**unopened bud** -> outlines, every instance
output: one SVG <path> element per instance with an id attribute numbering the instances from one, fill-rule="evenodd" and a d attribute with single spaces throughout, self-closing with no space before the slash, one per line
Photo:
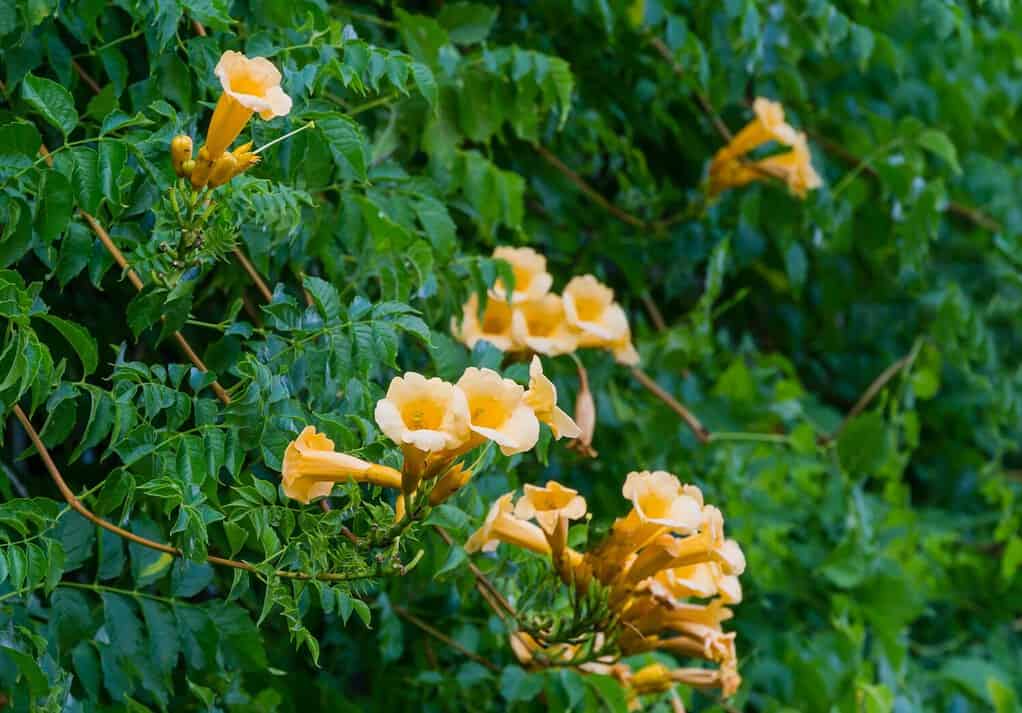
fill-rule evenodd
<path id="1" fill-rule="evenodd" d="M 252 152 L 253 142 L 248 142 L 235 149 L 231 152 L 237 161 L 237 166 L 234 175 L 239 175 L 258 163 L 261 157 Z"/>
<path id="2" fill-rule="evenodd" d="M 195 164 L 189 178 L 194 188 L 199 189 L 205 187 L 210 175 L 212 169 L 213 163 L 210 159 L 207 148 L 204 146 L 199 150 Z"/>
<path id="3" fill-rule="evenodd" d="M 437 480 L 436 484 L 430 494 L 429 502 L 431 506 L 436 506 L 444 502 L 466 484 L 471 478 L 474 473 L 470 470 L 464 469 L 462 464 L 458 463 L 453 466 L 441 477 Z"/>
<path id="4" fill-rule="evenodd" d="M 189 160 L 184 161 L 181 168 L 181 175 L 186 176 L 190 176 L 196 166 L 196 162 L 192 159 L 187 159 Z"/>
<path id="5" fill-rule="evenodd" d="M 209 177 L 208 184 L 211 188 L 215 188 L 225 184 L 235 175 L 238 164 L 237 160 L 232 153 L 223 153 L 214 163 Z"/>
<path id="6" fill-rule="evenodd" d="M 568 446 L 588 457 L 595 458 L 598 454 L 592 447 L 596 423 L 596 409 L 594 400 L 588 384 L 587 373 L 581 362 L 577 363 L 580 386 L 576 399 L 574 419 L 581 431 L 581 435 Z"/>
<path id="7" fill-rule="evenodd" d="M 184 135 L 177 135 L 172 139 L 170 150 L 173 169 L 178 176 L 183 176 L 188 175 L 184 167 L 186 162 L 192 160 L 193 144 L 191 137 Z"/>

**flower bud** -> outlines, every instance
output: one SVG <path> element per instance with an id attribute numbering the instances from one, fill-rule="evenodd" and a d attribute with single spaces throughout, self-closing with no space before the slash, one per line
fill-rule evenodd
<path id="1" fill-rule="evenodd" d="M 253 146 L 253 142 L 248 142 L 231 151 L 237 162 L 237 166 L 234 175 L 239 175 L 258 163 L 261 157 L 252 151 Z"/>
<path id="2" fill-rule="evenodd" d="M 596 423 L 596 406 L 588 384 L 587 372 L 579 361 L 578 371 L 580 386 L 576 399 L 574 421 L 582 433 L 568 446 L 586 457 L 595 458 L 598 453 L 592 448 L 592 444 Z"/>
<path id="3" fill-rule="evenodd" d="M 173 169 L 178 176 L 183 176 L 187 174 L 184 169 L 184 164 L 191 159 L 193 150 L 193 143 L 191 137 L 182 134 L 174 137 L 171 142 L 170 150 Z"/>
<path id="4" fill-rule="evenodd" d="M 209 177 L 208 184 L 211 188 L 215 188 L 225 184 L 235 175 L 238 165 L 237 160 L 232 153 L 224 153 L 213 162 L 213 166 Z"/>
<path id="5" fill-rule="evenodd" d="M 190 175 L 191 182 L 194 188 L 199 189 L 204 188 L 210 176 L 213 163 L 205 146 L 199 150 L 194 167 Z"/>
<path id="6" fill-rule="evenodd" d="M 190 176 L 196 166 L 196 162 L 192 159 L 188 159 L 182 163 L 181 170 L 181 175 L 186 176 Z"/>

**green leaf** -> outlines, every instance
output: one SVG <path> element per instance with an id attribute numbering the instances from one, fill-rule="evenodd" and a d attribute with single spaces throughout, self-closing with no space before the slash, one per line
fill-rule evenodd
<path id="1" fill-rule="evenodd" d="M 52 243 L 66 228 L 70 220 L 74 200 L 70 181 L 60 172 L 53 170 L 43 172 L 40 188 L 38 194 L 40 198 L 36 208 L 36 229 L 43 241 L 48 244 Z"/>
<path id="2" fill-rule="evenodd" d="M 78 122 L 78 116 L 72 96 L 64 87 L 48 79 L 34 76 L 30 73 L 25 78 L 22 84 L 22 98 L 46 119 L 50 124 L 59 129 L 66 138 L 76 126 Z"/>
<path id="3" fill-rule="evenodd" d="M 71 149 L 73 163 L 72 182 L 78 204 L 81 209 L 89 213 L 95 213 L 98 209 L 103 196 L 98 166 L 98 154 L 93 148 L 78 146 Z"/>
<path id="4" fill-rule="evenodd" d="M 350 171 L 355 179 L 363 182 L 367 180 L 367 171 L 370 160 L 370 148 L 359 124 L 348 117 L 334 114 L 314 116 L 318 128 L 327 142 L 337 164 Z"/>
<path id="5" fill-rule="evenodd" d="M 504 668 L 500 677 L 499 689 L 502 697 L 509 702 L 533 700 L 543 689 L 544 683 L 541 675 L 528 673 L 518 665 L 511 665 Z"/>
<path id="6" fill-rule="evenodd" d="M 307 276 L 303 282 L 305 289 L 309 291 L 317 308 L 326 320 L 331 321 L 337 320 L 340 316 L 342 308 L 338 291 L 333 285 L 317 277 Z"/>
<path id="7" fill-rule="evenodd" d="M 955 174 L 961 174 L 962 170 L 958 158 L 956 147 L 946 133 L 936 129 L 928 128 L 919 133 L 916 140 L 919 145 L 942 159 L 949 164 Z"/>
<path id="8" fill-rule="evenodd" d="M 470 2 L 445 3 L 437 19 L 446 29 L 451 41 L 457 44 L 473 44 L 483 41 L 489 34 L 499 14 L 499 8 Z"/>
<path id="9" fill-rule="evenodd" d="M 886 425 L 880 411 L 872 411 L 858 416 L 848 423 L 838 439 L 837 450 L 842 466 L 850 473 L 873 475 L 886 459 L 887 445 Z"/>
<path id="10" fill-rule="evenodd" d="M 54 327 L 69 343 L 80 360 L 84 371 L 83 378 L 93 373 L 98 367 L 99 360 L 98 349 L 95 340 L 85 328 L 73 322 L 68 321 L 51 314 L 42 313 L 36 316 Z"/>

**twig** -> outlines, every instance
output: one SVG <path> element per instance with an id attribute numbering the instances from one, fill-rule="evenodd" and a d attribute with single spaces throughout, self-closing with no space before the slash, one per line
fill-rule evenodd
<path id="1" fill-rule="evenodd" d="M 107 232 L 92 215 L 80 210 L 81 214 L 106 249 L 125 273 L 132 284 L 139 292 L 143 289 L 143 284 L 139 276 L 128 264 L 127 260 L 114 243 Z M 173 336 L 180 349 L 196 368 L 205 373 L 209 371 L 207 367 L 180 331 L 174 331 Z M 211 385 L 214 392 L 220 401 L 226 405 L 231 403 L 230 397 L 218 381 L 214 380 Z"/>
<path id="2" fill-rule="evenodd" d="M 590 199 L 605 210 L 623 222 L 639 228 L 647 227 L 646 222 L 618 207 L 605 198 L 574 171 L 543 146 L 534 144 L 535 151 L 548 163 L 560 172 Z"/>
<path id="3" fill-rule="evenodd" d="M 236 246 L 233 250 L 234 256 L 253 282 L 263 298 L 268 303 L 272 301 L 272 293 L 254 266 L 245 255 L 241 248 Z"/>
<path id="4" fill-rule="evenodd" d="M 666 323 L 658 307 L 648 291 L 642 291 L 640 297 L 657 331 L 663 331 L 667 329 Z"/>
<path id="5" fill-rule="evenodd" d="M 948 213 L 993 232 L 1000 232 L 1003 228 L 999 222 L 980 210 L 955 201 L 948 201 L 945 209 Z M 863 162 L 853 153 L 841 145 L 813 131 L 808 131 L 809 135 L 826 151 L 852 166 L 860 166 Z M 862 165 L 860 172 L 875 179 L 879 178 L 879 174 L 872 166 Z"/>
<path id="6" fill-rule="evenodd" d="M 718 133 L 725 142 L 730 142 L 733 137 L 732 133 L 714 109 L 708 98 L 697 89 L 693 89 L 693 94 L 703 113 L 711 122 Z M 685 70 L 676 61 L 672 52 L 660 38 L 647 33 L 647 39 L 668 64 L 676 75 L 682 78 L 685 74 Z"/>
<path id="7" fill-rule="evenodd" d="M 867 388 L 842 420 L 838 427 L 829 435 L 822 438 L 823 442 L 832 442 L 837 440 L 847 425 L 851 421 L 863 412 L 890 381 L 913 363 L 923 343 L 922 339 L 918 337 L 909 353 L 897 360 L 886 368 Z"/>
<path id="8" fill-rule="evenodd" d="M 89 510 L 78 498 L 67 484 L 38 433 L 20 406 L 15 403 L 13 412 L 22 425 L 36 449 L 47 470 L 62 496 L 69 506 L 92 523 L 125 539 L 145 547 L 178 557 L 184 556 L 180 550 L 168 544 L 141 537 L 106 520 Z M 332 581 L 344 581 L 376 575 L 360 575 L 354 576 L 330 573 L 313 574 L 283 570 L 276 570 L 276 576 L 289 579 Z M 210 555 L 206 560 L 211 564 L 229 567 L 258 574 L 259 570 L 254 566 L 246 562 Z"/>
<path id="9" fill-rule="evenodd" d="M 77 61 L 72 59 L 71 64 L 73 69 L 84 82 L 97 94 L 101 92 L 101 88 L 94 78 L 91 77 L 81 66 Z"/>
<path id="10" fill-rule="evenodd" d="M 432 636 L 458 651 L 470 659 L 484 666 L 495 673 L 499 673 L 502 670 L 497 665 L 490 661 L 469 650 L 410 612 L 404 608 L 396 604 L 391 606 L 395 612 L 400 616 Z"/>
<path id="11" fill-rule="evenodd" d="M 669 394 L 641 369 L 637 367 L 630 368 L 634 377 L 649 391 L 679 415 L 692 431 L 699 442 L 703 444 L 709 443 L 712 436 L 695 415 Z"/>
<path id="12" fill-rule="evenodd" d="M 79 208 L 79 212 L 108 252 L 126 275 L 136 290 L 141 291 L 143 287 L 143 283 L 140 277 L 129 265 L 126 259 L 102 225 L 90 214 Z M 209 370 L 185 338 L 179 331 L 175 331 L 173 335 L 178 345 L 195 367 L 205 373 Z M 218 381 L 214 380 L 211 387 L 220 401 L 226 405 L 230 403 L 231 399 Z M 53 162 L 49 152 L 45 145 L 40 145 L 39 151 L 48 165 L 52 167 Z"/>
<path id="13" fill-rule="evenodd" d="M 468 566 L 477 581 L 477 588 L 497 614 L 501 615 L 501 609 L 514 618 L 518 615 L 514 608 L 473 562 L 468 561 Z M 438 525 L 434 525 L 434 529 L 438 532 L 448 545 L 453 545 L 453 540 L 444 528 Z"/>
<path id="14" fill-rule="evenodd" d="M 27 489 L 17 476 L 13 470 L 5 464 L 0 463 L 0 468 L 1 468 L 14 489 L 21 498 L 28 498 L 29 494 Z"/>

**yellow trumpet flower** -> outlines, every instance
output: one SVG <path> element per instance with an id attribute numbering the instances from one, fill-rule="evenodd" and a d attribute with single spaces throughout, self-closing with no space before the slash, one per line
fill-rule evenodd
<path id="1" fill-rule="evenodd" d="M 214 70 L 221 83 L 223 90 L 215 109 L 207 131 L 206 144 L 210 160 L 216 160 L 238 136 L 253 114 L 257 112 L 265 120 L 287 115 L 292 107 L 292 99 L 280 88 L 281 74 L 269 60 L 261 57 L 249 58 L 239 52 L 225 51 Z"/>
<path id="2" fill-rule="evenodd" d="M 539 298 L 516 305 L 512 314 L 511 332 L 514 343 L 521 345 L 536 353 L 553 356 L 574 352 L 578 345 L 578 335 L 566 319 L 562 298 L 554 293 L 548 293 Z"/>
<path id="3" fill-rule="evenodd" d="M 534 412 L 539 421 L 549 426 L 555 439 L 565 437 L 574 439 L 582 435 L 582 429 L 564 411 L 557 407 L 557 393 L 555 385 L 544 375 L 541 361 L 538 356 L 534 356 L 530 365 L 530 376 L 529 387 L 524 396 L 524 401 Z"/>
<path id="4" fill-rule="evenodd" d="M 401 473 L 393 468 L 365 461 L 346 454 L 335 452 L 333 441 L 309 425 L 287 447 L 283 461 L 282 475 L 284 492 L 289 497 L 303 503 L 308 503 L 314 498 L 328 496 L 335 482 L 364 482 L 391 488 L 401 488 Z"/>
<path id="5" fill-rule="evenodd" d="M 535 446 L 539 436 L 539 422 L 536 415 L 524 400 L 525 392 L 522 386 L 509 379 L 505 379 L 493 370 L 468 367 L 457 383 L 467 399 L 470 417 L 468 426 L 474 434 L 497 443 L 502 453 L 509 456 L 529 450 Z"/>
<path id="6" fill-rule="evenodd" d="M 545 487 L 534 486 L 527 483 L 524 487 L 524 496 L 518 500 L 515 509 L 515 516 L 523 520 L 535 519 L 545 533 L 553 533 L 560 519 L 575 520 L 583 517 L 587 511 L 586 501 L 577 491 L 563 486 L 555 481 L 548 481 Z"/>
<path id="7" fill-rule="evenodd" d="M 473 293 L 463 307 L 463 316 L 460 327 L 452 317 L 451 330 L 455 337 L 471 349 L 481 340 L 488 341 L 501 351 L 513 351 L 518 347 L 512 335 L 513 311 L 505 300 L 489 299 L 481 317 L 479 313 L 479 298 Z"/>
<path id="8" fill-rule="evenodd" d="M 512 513 L 513 509 L 513 493 L 508 493 L 498 499 L 491 507 L 482 527 L 469 537 L 464 546 L 466 552 L 471 553 L 479 551 L 493 552 L 501 542 L 524 548 L 542 555 L 550 556 L 550 548 L 542 530 L 537 526 L 515 517 Z"/>
<path id="9" fill-rule="evenodd" d="M 428 379 L 416 372 L 408 372 L 402 377 L 396 377 L 391 381 L 386 396 L 377 403 L 375 409 L 375 420 L 382 431 L 395 443 L 402 446 L 409 445 L 418 450 L 427 453 L 455 448 L 467 441 L 469 419 L 468 404 L 463 391 L 455 386 L 436 377 Z"/>
<path id="10" fill-rule="evenodd" d="M 494 250 L 493 257 L 508 262 L 511 266 L 515 280 L 514 291 L 509 295 L 506 287 L 500 279 L 496 280 L 490 291 L 491 297 L 495 300 L 514 304 L 541 299 L 549 291 L 553 283 L 553 278 L 547 271 L 546 257 L 529 247 L 516 248 L 503 246 Z"/>
<path id="11" fill-rule="evenodd" d="M 579 333 L 578 344 L 582 347 L 597 347 L 611 350 L 619 362 L 630 365 L 638 364 L 638 355 L 631 343 L 631 336 L 626 314 L 619 304 L 614 301 L 614 292 L 591 275 L 574 277 L 565 287 L 562 297 L 566 319 Z"/>

